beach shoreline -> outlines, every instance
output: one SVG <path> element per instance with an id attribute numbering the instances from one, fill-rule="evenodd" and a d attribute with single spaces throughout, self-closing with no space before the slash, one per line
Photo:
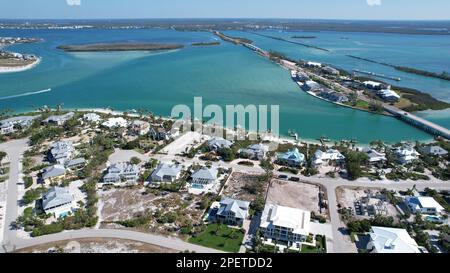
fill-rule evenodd
<path id="1" fill-rule="evenodd" d="M 41 63 L 41 58 L 37 58 L 36 61 L 30 64 L 22 66 L 12 67 L 1 67 L 0 65 L 0 74 L 3 74 L 21 72 L 26 71 L 32 69 Z"/>

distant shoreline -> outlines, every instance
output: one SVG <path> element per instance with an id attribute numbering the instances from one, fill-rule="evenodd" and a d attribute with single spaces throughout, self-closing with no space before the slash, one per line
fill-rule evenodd
<path id="1" fill-rule="evenodd" d="M 115 43 L 113 44 L 96 44 L 74 45 L 61 45 L 56 48 L 68 52 L 103 52 L 126 51 L 149 51 L 170 50 L 179 49 L 185 46 L 178 44 L 164 44 L 146 43 L 148 44 L 142 43 Z"/>

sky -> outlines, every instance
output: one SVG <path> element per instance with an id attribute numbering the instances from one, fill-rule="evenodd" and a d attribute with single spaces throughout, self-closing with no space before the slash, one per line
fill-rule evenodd
<path id="1" fill-rule="evenodd" d="M 450 0 L 444 0 L 0 0 L 0 18 L 7 19 L 89 19 L 112 18 L 287 18 L 310 19 L 352 19 L 375 20 L 450 20 Z"/>

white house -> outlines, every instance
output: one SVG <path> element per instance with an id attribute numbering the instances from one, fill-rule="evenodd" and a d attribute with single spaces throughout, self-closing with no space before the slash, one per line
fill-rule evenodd
<path id="1" fill-rule="evenodd" d="M 314 166 L 318 166 L 328 162 L 333 161 L 339 162 L 345 160 L 345 157 L 337 150 L 333 149 L 329 149 L 325 152 L 319 149 L 314 154 L 312 159 L 313 163 Z"/>
<path id="2" fill-rule="evenodd" d="M 71 119 L 75 116 L 75 113 L 71 112 L 70 112 L 63 115 L 53 115 L 49 117 L 42 121 L 42 124 L 52 124 L 60 126 L 66 124 L 64 123 Z"/>
<path id="3" fill-rule="evenodd" d="M 317 68 L 321 68 L 322 66 L 322 64 L 318 62 L 316 62 L 308 61 L 306 64 L 306 66 L 311 67 Z"/>
<path id="4" fill-rule="evenodd" d="M 372 227 L 370 235 L 370 241 L 367 246 L 367 249 L 372 253 L 421 253 L 421 252 L 416 242 L 411 237 L 405 229 L 401 229 L 382 227 Z"/>
<path id="5" fill-rule="evenodd" d="M 369 163 L 371 164 L 382 163 L 387 161 L 386 154 L 378 151 L 374 149 L 364 149 L 363 152 L 367 153 L 367 154 L 369 158 Z"/>
<path id="6" fill-rule="evenodd" d="M 379 82 L 371 81 L 367 81 L 363 82 L 364 86 L 370 89 L 377 90 L 381 90 L 383 88 L 383 84 Z"/>
<path id="7" fill-rule="evenodd" d="M 310 232 L 310 212 L 299 209 L 270 204 L 266 204 L 261 219 L 260 229 L 266 241 L 281 241 L 287 243 L 288 246 L 293 246 L 299 249 L 301 242 L 305 241 Z"/>
<path id="8" fill-rule="evenodd" d="M 106 127 L 110 129 L 115 128 L 121 128 L 119 127 L 126 128 L 128 125 L 128 121 L 125 119 L 121 117 L 117 117 L 115 118 L 110 118 L 106 121 L 102 123 L 102 126 Z"/>
<path id="9" fill-rule="evenodd" d="M 101 121 L 101 117 L 98 114 L 94 113 L 87 113 L 83 115 L 83 120 L 87 122 L 94 123 L 99 123 Z"/>
<path id="10" fill-rule="evenodd" d="M 219 222 L 224 223 L 229 225 L 233 225 L 242 226 L 244 220 L 248 218 L 248 211 L 250 206 L 250 202 L 233 199 L 227 197 L 223 197 L 220 202 L 220 204 L 216 214 L 216 220 Z"/>
<path id="11" fill-rule="evenodd" d="M 55 163 L 59 164 L 64 165 L 73 158 L 75 151 L 75 149 L 72 142 L 70 141 L 59 141 L 51 144 L 50 149 L 48 153 L 48 160 Z"/>
<path id="12" fill-rule="evenodd" d="M 138 166 L 133 164 L 127 163 L 117 163 L 108 167 L 106 171 L 106 173 L 103 178 L 103 183 L 110 184 L 118 184 L 122 182 L 130 183 L 134 183 L 138 181 L 140 171 Z"/>
<path id="13" fill-rule="evenodd" d="M 448 154 L 448 151 L 447 151 L 439 146 L 425 146 L 420 148 L 419 147 L 419 151 L 424 154 L 429 155 L 440 156 L 444 156 Z"/>
<path id="14" fill-rule="evenodd" d="M 397 158 L 398 163 L 403 164 L 411 163 L 413 161 L 418 159 L 420 154 L 413 148 L 411 147 L 399 147 L 394 150 L 394 154 L 398 157 Z"/>
<path id="15" fill-rule="evenodd" d="M 171 165 L 164 163 L 162 163 L 158 165 L 158 167 L 152 172 L 151 177 L 152 182 L 173 182 L 179 179 L 181 175 L 181 172 L 183 168 L 183 166 L 179 164 L 175 164 Z"/>
<path id="16" fill-rule="evenodd" d="M 209 168 L 205 167 L 203 167 L 191 174 L 192 182 L 193 184 L 202 185 L 214 183 L 218 178 L 218 172 L 217 168 L 213 167 Z"/>
<path id="17" fill-rule="evenodd" d="M 421 212 L 419 213 L 430 214 L 439 214 L 445 209 L 432 197 L 424 197 L 422 196 L 418 197 L 412 196 L 414 197 L 406 197 L 406 202 L 412 213 Z"/>

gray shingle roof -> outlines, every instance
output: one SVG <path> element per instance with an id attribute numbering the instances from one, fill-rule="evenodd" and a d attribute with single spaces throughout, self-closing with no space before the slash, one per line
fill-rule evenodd
<path id="1" fill-rule="evenodd" d="M 191 177 L 194 179 L 200 179 L 213 180 L 217 179 L 218 171 L 217 169 L 213 167 L 209 168 L 205 167 L 202 167 L 202 168 L 193 173 Z"/>

